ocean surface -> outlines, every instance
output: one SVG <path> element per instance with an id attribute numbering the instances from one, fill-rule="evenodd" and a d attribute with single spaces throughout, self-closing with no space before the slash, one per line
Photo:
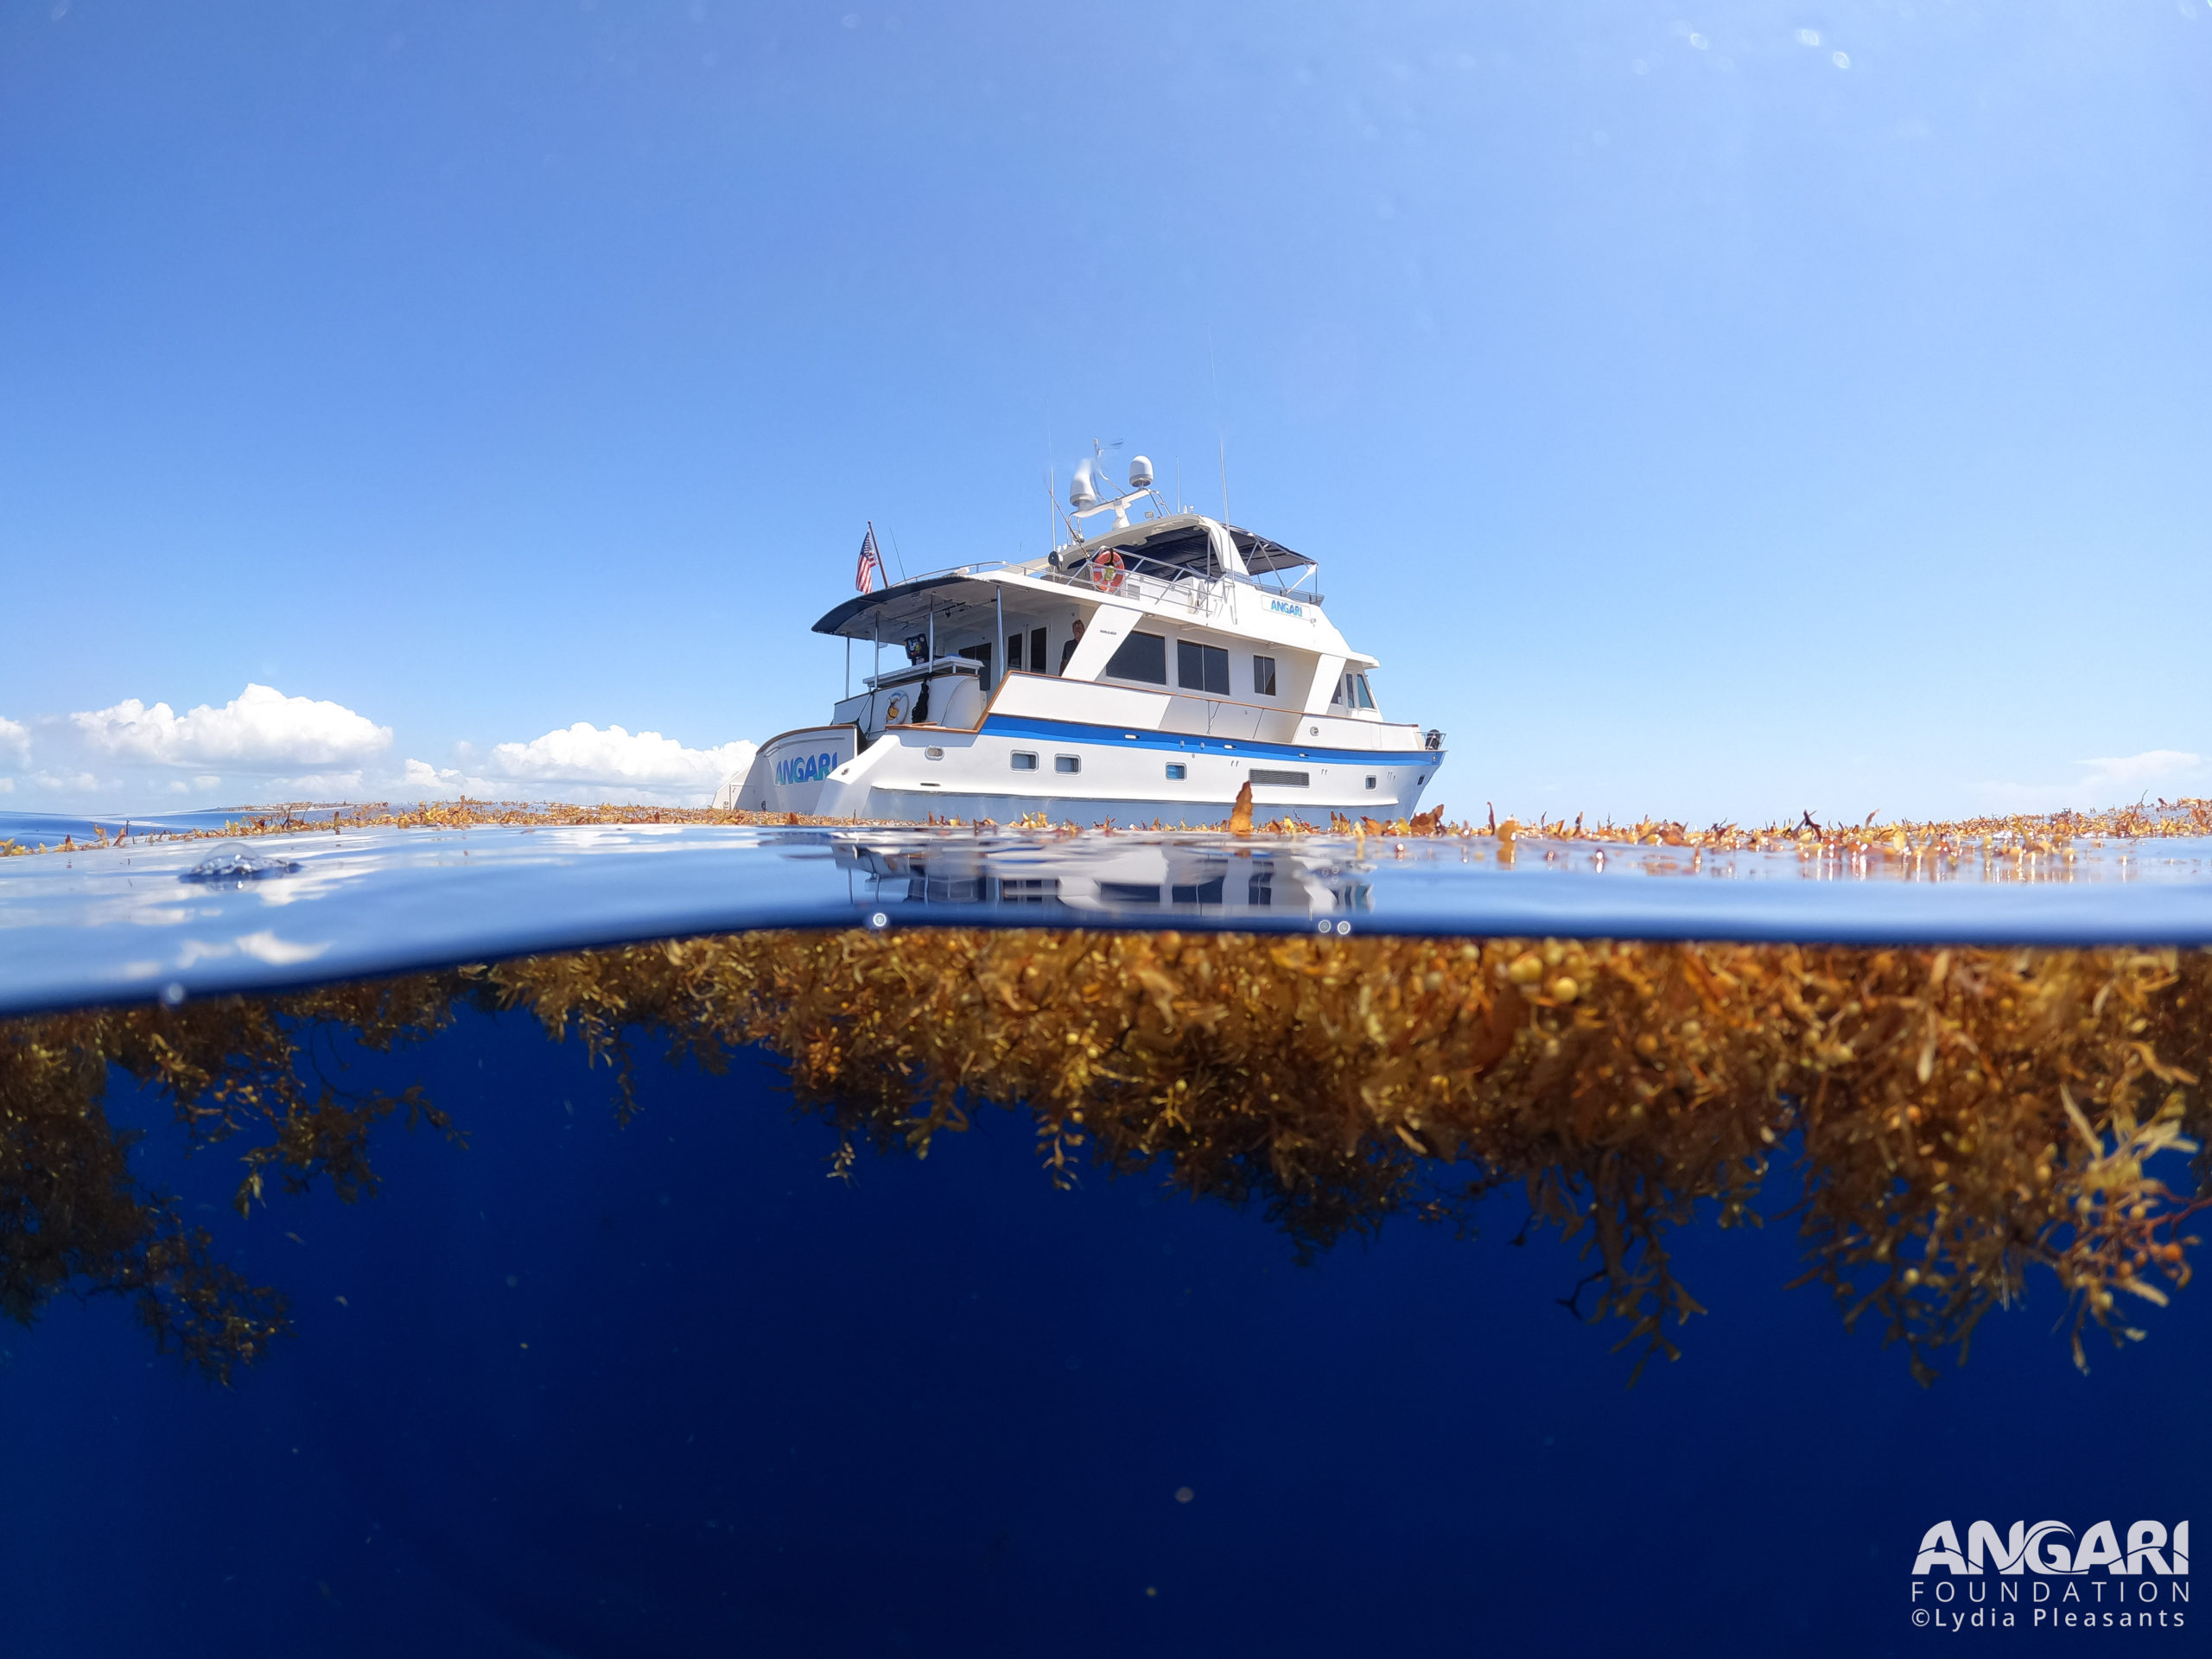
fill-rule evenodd
<path id="1" fill-rule="evenodd" d="M 840 1164 L 840 1131 L 794 1101 L 782 1061 L 748 1048 L 719 1075 L 642 1047 L 627 1114 L 610 1071 L 523 1010 L 472 1006 L 429 1041 L 383 1052 L 335 1037 L 309 1059 L 351 1090 L 421 1089 L 467 1137 L 381 1125 L 373 1194 L 344 1203 L 327 1180 L 236 1214 L 236 1149 L 185 1146 L 168 1097 L 111 1071 L 105 1109 L 138 1140 L 133 1169 L 290 1305 L 293 1331 L 222 1387 L 156 1350 L 121 1295 L 59 1296 L 29 1326 L 0 1323 L 0 1395 L 13 1427 L 0 1519 L 0 1651 L 11 1655 L 1350 1655 L 1380 1651 L 1881 1655 L 1926 1649 L 1910 1570 L 1933 1522 L 2187 1519 L 2212 1485 L 2212 1442 L 2195 1426 L 2212 1342 L 2195 1289 L 2143 1314 L 2145 1338 L 2071 1361 L 2063 1293 L 2045 1274 L 1923 1387 L 1872 1325 L 1847 1331 L 1802 1262 L 1787 1144 L 1759 1200 L 1766 1225 L 1678 1229 L 1673 1267 L 1706 1309 L 1640 1376 L 1618 1330 L 1577 1317 L 1587 1262 L 1508 1188 L 1484 1198 L 1472 1234 L 1405 1218 L 1303 1254 L 1257 1205 L 1193 1200 L 1140 1172 L 1047 1179 L 1020 1111 L 975 1101 L 966 1132 Z M 765 927 L 1041 926 L 1310 934 L 2179 947 L 2212 944 L 2212 845 L 2173 839 L 1964 856 L 1700 851 L 1474 838 L 991 835 L 637 825 L 354 830 L 104 847 L 0 860 L 0 1014 L 170 1005 L 534 953 Z M 2082 1630 L 1946 1632 L 1954 1646 L 2079 1646 Z M 2194 1650 L 2185 1627 L 2097 1632 L 2138 1652 Z M 0 839 L 84 838 L 92 823 L 16 816 Z M 2103 1576 L 2010 1582 L 2112 1592 Z"/>
<path id="2" fill-rule="evenodd" d="M 1451 836 L 1243 837 L 1216 832 L 1087 833 L 550 823 L 432 830 L 370 827 L 210 840 L 143 840 L 0 861 L 0 1014 L 150 996 L 249 991 L 518 954 L 742 929 L 925 925 L 1167 927 L 1266 931 L 1981 944 L 2212 944 L 2212 839 L 2088 840 L 2055 852 L 1988 843 L 1963 854 L 1748 850 Z M 46 847 L 92 833 L 94 821 L 0 816 L 0 839 Z M 219 830 L 229 818 L 209 813 L 163 828 Z"/>

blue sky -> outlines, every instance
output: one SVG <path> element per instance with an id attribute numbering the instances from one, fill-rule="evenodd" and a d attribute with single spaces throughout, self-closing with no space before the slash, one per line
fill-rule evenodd
<path id="1" fill-rule="evenodd" d="M 1385 712 L 1447 730 L 1451 810 L 1688 817 L 1932 815 L 2212 791 L 2212 6 L 2201 0 L 1888 4 L 1073 7 L 691 3 L 38 4 L 0 5 L 0 773 L 11 809 L 408 793 L 474 777 L 517 793 L 684 797 L 739 741 L 827 717 L 842 656 L 808 625 L 846 593 L 865 519 L 911 569 L 1044 549 L 1044 470 L 1119 439 L 1195 503 L 1217 505 L 1223 442 L 1233 516 L 1319 558 L 1332 616 L 1382 664 Z"/>

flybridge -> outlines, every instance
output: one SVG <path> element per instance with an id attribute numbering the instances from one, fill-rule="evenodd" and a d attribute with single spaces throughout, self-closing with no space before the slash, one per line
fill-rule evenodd
<path id="1" fill-rule="evenodd" d="M 1098 537 L 1059 544 L 1041 558 L 1021 562 L 988 561 L 938 570 L 847 600 L 815 622 L 813 632 L 852 639 L 891 639 L 901 620 L 947 612 L 961 604 L 988 600 L 990 585 L 1009 575 L 1075 588 L 1139 597 L 1172 594 L 1188 602 L 1205 588 L 1204 603 L 1211 603 L 1217 583 L 1237 583 L 1279 613 L 1302 618 L 1324 598 L 1311 584 L 1317 562 L 1249 530 L 1196 513 L 1173 513 L 1145 519 Z"/>
<path id="2" fill-rule="evenodd" d="M 845 690 L 828 725 L 786 733 L 764 744 L 750 772 L 724 787 L 730 804 L 748 809 L 876 818 L 1012 821 L 1021 817 L 1194 823 L 1221 821 L 1241 798 L 1263 818 L 1412 814 L 1443 761 L 1442 734 L 1385 718 L 1372 687 L 1376 659 L 1353 648 L 1325 615 L 1312 558 L 1224 518 L 1168 506 L 1143 455 L 1115 486 L 1100 452 L 1077 467 L 1052 548 L 1031 560 L 969 563 L 875 589 L 872 531 L 859 567 L 863 590 L 830 610 L 813 628 L 846 641 Z"/>

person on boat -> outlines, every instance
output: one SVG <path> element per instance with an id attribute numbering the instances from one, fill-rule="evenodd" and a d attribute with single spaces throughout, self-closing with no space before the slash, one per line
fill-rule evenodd
<path id="1" fill-rule="evenodd" d="M 1072 624 L 1071 637 L 1064 644 L 1059 660 L 1058 672 L 1064 675 L 1084 633 L 1084 622 L 1078 619 Z"/>

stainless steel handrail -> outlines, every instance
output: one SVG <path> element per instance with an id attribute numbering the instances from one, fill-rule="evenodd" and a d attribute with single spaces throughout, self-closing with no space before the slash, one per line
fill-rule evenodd
<path id="1" fill-rule="evenodd" d="M 1103 597 L 1133 591 L 1140 598 L 1187 598 L 1192 611 L 1211 613 L 1228 603 L 1228 584 L 1249 587 L 1257 593 L 1318 605 L 1325 601 L 1319 592 L 1263 583 L 1254 578 L 1154 560 L 1116 548 L 1074 552 L 1063 549 L 1061 566 L 1036 573 L 1040 579 L 1068 587 L 1090 589 Z M 1117 554 L 1122 567 L 1120 582 L 1103 587 L 1091 574 L 1098 560 L 1109 551 Z"/>

